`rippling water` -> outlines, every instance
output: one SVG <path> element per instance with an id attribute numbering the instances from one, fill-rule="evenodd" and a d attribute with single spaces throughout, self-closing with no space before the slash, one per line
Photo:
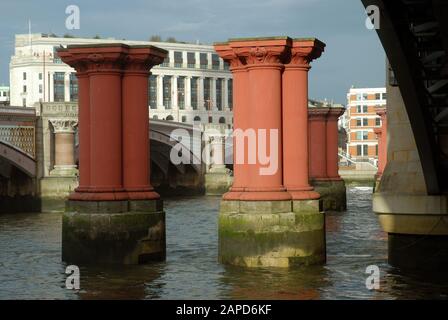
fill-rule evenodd
<path id="1" fill-rule="evenodd" d="M 76 292 L 65 289 L 65 264 L 61 262 L 61 213 L 23 214 L 12 214 L 0 215 L 0 299 L 144 299 L 364 299 L 381 299 L 448 298 L 448 281 L 429 275 L 405 275 L 387 265 L 387 236 L 381 230 L 376 217 L 372 211 L 371 200 L 372 188 L 352 187 L 348 189 L 348 211 L 343 213 L 329 213 L 326 218 L 327 228 L 327 248 L 328 260 L 326 265 L 289 270 L 275 269 L 245 269 L 220 265 L 217 261 L 217 217 L 219 197 L 200 197 L 169 199 L 164 201 L 167 215 L 167 262 L 138 266 L 108 267 L 102 266 L 81 268 L 81 290 Z M 381 286 L 379 291 L 366 290 L 365 282 L 367 275 L 365 271 L 368 265 L 379 265 L 381 272 Z"/>

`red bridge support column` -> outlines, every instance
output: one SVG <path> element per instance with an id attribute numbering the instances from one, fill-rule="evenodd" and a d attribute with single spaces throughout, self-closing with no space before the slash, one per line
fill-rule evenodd
<path id="1" fill-rule="evenodd" d="M 310 125 L 310 142 L 312 150 L 310 156 L 310 173 L 311 183 L 317 191 L 321 194 L 324 211 L 342 211 L 346 210 L 346 190 L 345 183 L 340 177 L 338 171 L 339 158 L 338 153 L 338 127 L 337 123 L 339 118 L 345 111 L 343 108 L 313 107 L 309 107 Z"/>
<path id="2" fill-rule="evenodd" d="M 291 52 L 294 42 L 290 37 L 269 37 L 267 38 L 233 39 L 226 43 L 215 43 L 215 49 L 222 58 L 231 64 L 234 77 L 234 99 L 236 103 L 234 110 L 234 168 L 234 184 L 230 192 L 224 195 L 219 216 L 219 258 L 222 263 L 251 267 L 289 267 L 295 265 L 320 263 L 325 260 L 325 248 L 324 217 L 320 209 L 319 195 L 308 185 L 308 159 L 294 150 L 307 148 L 308 132 L 299 124 L 307 124 L 306 106 L 307 94 L 306 70 L 301 67 L 293 66 L 285 71 L 285 64 L 291 64 Z M 291 192 L 284 186 L 288 182 Z M 286 76 L 282 77 L 282 72 L 289 72 Z M 286 126 L 282 128 L 282 122 L 286 120 Z M 322 48 L 323 44 L 315 40 Z M 244 158 L 244 163 L 238 162 Z M 304 145 L 297 144 L 304 141 Z"/>
<path id="3" fill-rule="evenodd" d="M 215 48 L 216 52 L 225 60 L 229 63 L 233 78 L 233 111 L 234 115 L 233 120 L 233 127 L 245 130 L 249 128 L 247 122 L 251 115 L 248 107 L 249 103 L 248 72 L 246 66 L 235 53 L 228 43 L 216 43 Z M 247 164 L 234 161 L 233 166 L 234 177 L 232 186 L 228 192 L 222 197 L 227 200 L 238 200 L 248 184 L 248 169 Z M 236 154 L 236 140 L 234 136 L 233 141 L 233 154 Z M 247 154 L 247 145 L 245 151 L 244 153 Z"/>
<path id="4" fill-rule="evenodd" d="M 79 90 L 80 162 L 80 185 L 70 197 L 66 204 L 66 212 L 63 217 L 62 240 L 62 257 L 64 261 L 72 263 L 115 263 L 134 264 L 165 258 L 165 226 L 162 205 L 149 182 L 149 158 L 147 90 L 149 71 L 152 66 L 162 62 L 168 52 L 151 46 L 129 46 L 120 44 L 108 45 L 77 45 L 59 50 L 59 55 L 63 61 L 77 70 L 80 82 Z"/>
<path id="5" fill-rule="evenodd" d="M 283 138 L 284 146 L 283 150 L 284 158 L 284 184 L 294 200 L 310 200 L 319 199 L 320 196 L 309 183 L 309 155 L 308 126 L 308 73 L 311 68 L 310 63 L 311 61 L 320 57 L 324 49 L 325 45 L 321 42 L 317 40 L 302 40 L 298 39 L 293 42 L 290 61 L 285 65 L 285 69 L 283 73 Z"/>

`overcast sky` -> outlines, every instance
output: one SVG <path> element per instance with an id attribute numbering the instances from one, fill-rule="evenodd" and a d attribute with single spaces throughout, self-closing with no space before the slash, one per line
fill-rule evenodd
<path id="1" fill-rule="evenodd" d="M 326 50 L 322 57 L 313 63 L 313 67 L 310 73 L 310 98 L 326 99 L 345 104 L 347 90 L 353 85 L 357 87 L 383 87 L 385 79 L 385 55 L 376 33 L 364 27 L 366 17 L 361 0 L 172 0 L 113 0 L 103 1 L 81 0 L 2 0 L 0 16 L 0 83 L 9 84 L 9 61 L 13 51 L 15 34 L 28 32 L 28 19 L 31 18 L 32 33 L 55 33 L 59 35 L 70 33 L 74 35 L 91 37 L 96 35 L 132 40 L 147 40 L 151 35 L 172 36 L 181 41 L 211 43 L 237 37 L 286 35 L 292 37 L 316 37 L 327 44 Z M 65 30 L 66 7 L 73 4 L 80 8 L 81 18 L 81 30 Z"/>

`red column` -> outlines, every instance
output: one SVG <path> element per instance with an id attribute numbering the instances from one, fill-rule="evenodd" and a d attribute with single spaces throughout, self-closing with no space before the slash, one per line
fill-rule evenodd
<path id="1" fill-rule="evenodd" d="M 245 61 L 248 73 L 248 82 L 249 102 L 245 123 L 256 135 L 256 148 L 251 150 L 251 153 L 256 152 L 255 163 L 247 165 L 247 185 L 239 200 L 250 201 L 265 201 L 290 200 L 291 197 L 283 185 L 282 152 L 282 99 L 281 74 L 284 67 L 280 60 L 287 51 L 290 39 L 286 37 L 274 38 L 252 39 L 230 41 L 230 47 L 234 49 L 235 54 Z M 266 155 L 271 157 L 270 164 L 264 164 L 259 155 L 264 154 L 263 149 L 267 150 Z M 275 147 L 271 149 L 271 142 Z M 265 137 L 265 143 L 261 140 Z M 275 160 L 276 166 L 272 165 Z M 270 165 L 272 170 L 267 169 Z M 277 154 L 274 153 L 276 147 Z"/>
<path id="2" fill-rule="evenodd" d="M 310 153 L 309 157 L 310 165 L 310 178 L 314 180 L 328 180 L 327 169 L 327 162 L 326 158 L 327 150 L 326 139 L 327 135 L 326 130 L 326 118 L 330 108 L 313 107 L 308 109 L 309 121 L 309 137 Z"/>
<path id="3" fill-rule="evenodd" d="M 79 171 L 79 187 L 75 190 L 80 191 L 85 191 L 90 185 L 90 114 L 90 102 L 89 93 L 90 87 L 88 74 L 85 72 L 77 72 L 78 84 L 78 136 L 79 140 L 84 142 L 83 144 L 79 144 L 79 166 L 84 169 Z"/>
<path id="4" fill-rule="evenodd" d="M 378 108 L 376 113 L 381 117 L 382 126 L 379 130 L 375 128 L 375 133 L 377 134 L 378 140 L 378 168 L 377 177 L 379 178 L 383 174 L 385 167 L 387 163 L 387 113 L 386 108 Z"/>
<path id="5" fill-rule="evenodd" d="M 326 151 L 327 169 L 327 175 L 329 180 L 342 180 L 338 173 L 339 169 L 338 143 L 338 134 L 339 136 L 338 127 L 338 120 L 341 115 L 345 112 L 344 108 L 331 108 L 327 116 L 326 131 L 326 141 L 327 147 Z"/>
<path id="6" fill-rule="evenodd" d="M 378 168 L 376 176 L 377 179 L 380 178 L 383 172 L 383 163 L 384 159 L 383 150 L 382 131 L 382 128 L 375 128 L 374 131 L 377 137 L 378 149 L 378 159 L 377 164 Z"/>
<path id="7" fill-rule="evenodd" d="M 161 197 L 154 190 L 150 183 L 149 134 L 148 93 L 147 95 L 148 85 L 149 71 L 153 65 L 162 64 L 166 51 L 149 47 L 131 48 L 127 57 L 122 80 L 122 93 L 123 111 L 122 115 L 123 135 L 123 187 L 127 191 L 129 199 L 137 200 L 150 199 L 157 199 Z"/>
<path id="8" fill-rule="evenodd" d="M 320 56 L 324 50 L 325 44 L 317 40 L 311 39 L 306 40 L 297 39 L 293 41 L 290 60 L 285 66 L 282 79 L 283 99 L 283 172 L 284 185 L 294 200 L 317 199 L 321 196 L 309 185 L 309 162 L 308 127 L 308 72 L 310 69 L 310 62 Z"/>
<path id="9" fill-rule="evenodd" d="M 74 67 L 80 75 L 81 82 L 79 88 L 80 101 L 79 108 L 80 142 L 80 167 L 81 185 L 68 199 L 73 200 L 103 201 L 118 200 L 125 200 L 129 198 L 126 188 L 130 191 L 131 199 L 152 199 L 158 195 L 153 193 L 149 181 L 148 163 L 149 159 L 148 140 L 148 124 L 147 79 L 149 69 L 143 72 L 141 59 L 148 59 L 148 49 L 151 54 L 156 51 L 158 56 L 166 56 L 166 51 L 149 47 L 132 47 L 122 44 L 111 44 L 106 46 L 75 45 L 58 51 L 59 55 L 64 62 Z M 127 69 L 124 78 L 125 65 Z M 138 191 L 136 195 L 132 191 Z M 87 73 L 88 78 L 84 77 Z"/>
<path id="10" fill-rule="evenodd" d="M 250 116 L 248 107 L 249 103 L 248 96 L 248 75 L 247 68 L 229 45 L 228 43 L 215 43 L 215 49 L 219 56 L 229 63 L 233 78 L 233 124 L 234 130 L 237 129 L 246 130 L 248 127 L 247 120 Z M 233 147 L 234 161 L 233 165 L 234 177 L 233 184 L 229 192 L 224 195 L 222 199 L 229 200 L 238 200 L 248 183 L 248 171 L 247 164 L 235 162 L 237 149 L 236 146 L 236 140 L 234 136 L 233 141 Z M 246 146 L 245 154 L 247 154 L 247 148 Z"/>

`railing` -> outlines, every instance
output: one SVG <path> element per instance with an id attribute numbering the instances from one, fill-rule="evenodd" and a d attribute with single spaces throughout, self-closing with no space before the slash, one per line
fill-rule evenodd
<path id="1" fill-rule="evenodd" d="M 351 163 L 355 165 L 358 163 L 367 163 L 376 168 L 378 167 L 376 159 L 368 158 L 352 158 L 349 154 L 342 150 L 339 150 L 338 153 L 339 157 L 340 157 Z"/>

